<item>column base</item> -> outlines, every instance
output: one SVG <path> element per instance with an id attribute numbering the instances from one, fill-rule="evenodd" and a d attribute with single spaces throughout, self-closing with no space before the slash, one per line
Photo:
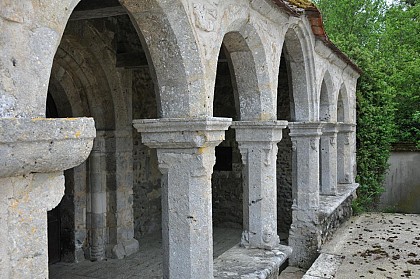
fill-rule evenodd
<path id="1" fill-rule="evenodd" d="M 280 239 L 278 235 L 272 235 L 268 237 L 263 237 L 263 243 L 257 243 L 257 245 L 253 244 L 250 240 L 250 234 L 252 234 L 252 233 L 247 231 L 243 231 L 242 234 L 240 246 L 249 249 L 254 249 L 256 248 L 268 250 L 272 250 L 280 246 Z"/>
<path id="2" fill-rule="evenodd" d="M 137 240 L 133 238 L 134 239 L 127 240 L 120 243 L 111 247 L 111 257 L 115 259 L 123 259 L 123 258 L 131 255 L 139 251 L 139 244 Z M 106 254 L 109 254 L 108 250 Z"/>
<path id="3" fill-rule="evenodd" d="M 303 268 L 309 268 L 319 255 L 319 251 L 321 243 L 321 234 L 317 227 L 313 225 L 308 226 L 302 225 L 298 227 L 292 224 L 290 231 L 289 238 L 289 245 L 293 248 L 293 252 L 289 259 L 289 265 L 291 266 Z"/>

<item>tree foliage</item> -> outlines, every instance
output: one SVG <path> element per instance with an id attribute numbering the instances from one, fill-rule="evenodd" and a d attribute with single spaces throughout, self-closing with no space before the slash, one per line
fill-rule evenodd
<path id="1" fill-rule="evenodd" d="M 357 180 L 360 184 L 356 205 L 364 210 L 372 208 L 382 191 L 382 183 L 388 167 L 387 162 L 390 152 L 391 142 L 396 141 L 408 141 L 420 143 L 419 132 L 420 113 L 419 108 L 419 76 L 420 72 L 419 49 L 420 45 L 419 28 L 419 5 L 415 1 L 400 1 L 388 6 L 385 0 L 317 0 L 316 3 L 323 15 L 326 30 L 331 40 L 355 62 L 363 69 L 363 73 L 358 82 L 356 95 L 357 99 L 357 152 L 358 174 Z"/>

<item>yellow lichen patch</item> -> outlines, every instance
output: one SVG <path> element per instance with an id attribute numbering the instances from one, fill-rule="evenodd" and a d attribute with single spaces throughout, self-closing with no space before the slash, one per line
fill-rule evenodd
<path id="1" fill-rule="evenodd" d="M 11 202 L 11 206 L 13 209 L 17 208 L 17 207 L 19 204 L 20 203 L 16 200 L 14 200 Z"/>
<path id="2" fill-rule="evenodd" d="M 271 118 L 271 114 L 267 113 L 261 113 L 259 119 L 261 121 L 265 121 L 273 119 Z"/>
<path id="3" fill-rule="evenodd" d="M 311 1 L 307 0 L 289 0 L 289 3 L 300 8 L 307 9 L 305 8 L 313 7 L 314 5 Z"/>
<path id="4" fill-rule="evenodd" d="M 197 153 L 200 154 L 200 155 L 205 153 L 206 149 L 206 147 L 202 147 L 198 148 L 198 149 Z"/>
<path id="5" fill-rule="evenodd" d="M 38 117 L 30 119 L 35 122 L 36 121 L 41 121 L 47 119 L 45 118 Z"/>
<path id="6" fill-rule="evenodd" d="M 79 131 L 78 131 L 75 133 L 75 137 L 78 138 L 81 136 L 81 132 Z"/>

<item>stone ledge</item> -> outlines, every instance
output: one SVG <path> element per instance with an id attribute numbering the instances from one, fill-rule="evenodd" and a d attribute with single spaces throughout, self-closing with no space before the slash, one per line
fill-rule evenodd
<path id="1" fill-rule="evenodd" d="M 37 118 L 33 119 L 19 118 L 1 118 L 0 121 L 0 177 L 6 177 L 24 175 L 34 172 L 43 173 L 62 171 L 80 164 L 87 158 L 90 152 L 96 132 L 93 118 L 64 118 L 60 119 L 56 118 Z"/>
<path id="2" fill-rule="evenodd" d="M 286 121 L 271 120 L 273 121 L 234 121 L 231 126 L 231 128 L 235 129 L 236 137 L 237 140 L 240 145 L 244 143 L 258 143 L 262 144 L 275 142 L 279 142 L 282 137 L 282 129 L 286 129 L 288 122 Z"/>
<path id="3" fill-rule="evenodd" d="M 238 244 L 221 255 L 214 262 L 214 279 L 235 279 L 239 278 L 244 279 L 277 279 L 280 267 L 288 258 L 292 252 L 292 248 L 290 247 L 281 245 L 277 248 L 273 250 L 253 249 L 247 249 L 242 247 Z"/>
<path id="4" fill-rule="evenodd" d="M 337 195 L 331 196 L 321 195 L 319 202 L 319 218 L 321 222 L 333 213 L 346 199 L 355 193 L 359 185 L 360 184 L 355 183 L 351 184 L 338 184 L 337 191 Z"/>
<path id="5" fill-rule="evenodd" d="M 222 141 L 224 140 L 225 132 L 232 123 L 232 119 L 230 118 L 204 117 L 206 118 L 172 118 L 150 119 L 139 119 L 133 120 L 133 125 L 136 130 L 141 133 L 142 141 L 144 144 L 151 148 L 164 148 L 168 149 L 175 148 L 198 148 L 218 145 Z"/>
<path id="6" fill-rule="evenodd" d="M 334 255 L 330 254 L 321 254 L 302 278 L 305 279 L 330 279 L 335 278 L 336 273 L 338 269 L 342 262 L 341 256 Z"/>

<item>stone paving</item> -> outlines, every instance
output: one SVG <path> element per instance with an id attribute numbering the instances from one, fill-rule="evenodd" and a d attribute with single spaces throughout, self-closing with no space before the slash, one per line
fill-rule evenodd
<path id="1" fill-rule="evenodd" d="M 140 252 L 134 254 L 121 260 L 111 259 L 99 262 L 84 261 L 80 263 L 59 263 L 50 265 L 50 279 L 116 279 L 141 278 L 147 279 L 158 278 L 162 278 L 162 257 L 161 240 L 158 235 L 148 236 L 139 240 L 140 246 Z M 241 234 L 241 229 L 218 228 L 214 228 L 214 257 L 216 258 L 226 251 L 240 242 Z"/>
<path id="2" fill-rule="evenodd" d="M 323 248 L 320 256 L 308 271 L 303 278 L 307 279 L 334 278 L 343 279 L 370 278 L 374 279 L 379 278 L 393 279 L 398 278 L 420 278 L 420 215 L 400 214 L 368 213 L 360 216 L 354 217 L 335 233 L 335 237 L 328 243 Z"/>
<path id="3" fill-rule="evenodd" d="M 285 270 L 284 269 L 278 277 L 278 279 L 301 279 L 305 274 L 306 270 L 304 269 L 293 267 L 288 266 Z"/>

